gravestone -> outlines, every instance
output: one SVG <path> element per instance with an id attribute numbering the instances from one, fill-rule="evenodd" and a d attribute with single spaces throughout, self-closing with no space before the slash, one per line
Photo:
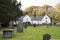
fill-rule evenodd
<path id="1" fill-rule="evenodd" d="M 59 27 L 60 27 L 60 23 L 56 23 L 56 26 Z"/>
<path id="2" fill-rule="evenodd" d="M 17 27 L 17 31 L 19 32 L 23 32 L 23 26 L 22 19 L 20 17 Z"/>
<path id="3" fill-rule="evenodd" d="M 13 21 L 10 21 L 9 25 L 9 29 L 13 29 Z"/>
<path id="4" fill-rule="evenodd" d="M 51 39 L 51 35 L 47 34 L 44 34 L 43 36 L 43 40 L 50 40 Z"/>
<path id="5" fill-rule="evenodd" d="M 3 38 L 12 38 L 13 36 L 13 29 L 7 29 L 3 30 Z"/>

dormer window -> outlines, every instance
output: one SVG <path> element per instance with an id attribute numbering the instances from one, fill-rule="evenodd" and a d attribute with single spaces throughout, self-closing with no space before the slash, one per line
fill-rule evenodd
<path id="1" fill-rule="evenodd" d="M 47 19 L 46 17 L 45 19 Z"/>

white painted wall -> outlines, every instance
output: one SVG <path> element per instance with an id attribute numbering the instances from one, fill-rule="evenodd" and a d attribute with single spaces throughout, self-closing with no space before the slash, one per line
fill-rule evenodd
<path id="1" fill-rule="evenodd" d="M 38 21 L 32 21 L 32 24 L 38 24 Z"/>
<path id="2" fill-rule="evenodd" d="M 46 14 L 42 20 L 42 23 L 46 23 L 47 24 L 51 23 L 51 20 Z M 47 18 L 47 19 L 46 20 L 46 18 Z"/>
<path id="3" fill-rule="evenodd" d="M 23 22 L 30 22 L 31 24 L 31 18 L 27 15 L 23 18 Z"/>
<path id="4" fill-rule="evenodd" d="M 42 21 L 32 21 L 32 24 L 42 24 Z"/>
<path id="5" fill-rule="evenodd" d="M 40 21 L 39 20 L 39 24 L 42 24 L 44 22 Z"/>

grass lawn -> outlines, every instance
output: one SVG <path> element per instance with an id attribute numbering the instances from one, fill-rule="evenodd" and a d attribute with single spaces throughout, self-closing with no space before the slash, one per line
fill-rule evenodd
<path id="1" fill-rule="evenodd" d="M 33 26 L 29 26 L 26 30 L 24 27 L 24 31 L 21 33 L 22 32 L 17 32 L 17 28 L 14 28 L 14 32 L 12 33 L 14 33 L 14 37 L 13 38 L 9 38 L 5 39 L 6 40 L 42 40 L 43 39 L 43 35 L 47 33 L 51 35 L 51 39 L 58 40 L 56 39 L 60 39 L 60 27 L 58 27 L 52 26 L 48 28 L 45 26 L 36 27 L 34 28 Z M 0 30 L 0 40 L 4 40 L 3 38 L 2 37 L 2 30 Z"/>

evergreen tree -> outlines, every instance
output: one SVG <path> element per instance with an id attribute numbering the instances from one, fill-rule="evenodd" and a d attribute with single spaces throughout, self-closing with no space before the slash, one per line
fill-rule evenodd
<path id="1" fill-rule="evenodd" d="M 8 23 L 12 20 L 14 20 L 22 15 L 22 12 L 19 7 L 21 7 L 21 2 L 19 3 L 18 4 L 16 0 L 0 0 L 0 24 L 6 24 L 4 25 L 10 24 Z"/>

